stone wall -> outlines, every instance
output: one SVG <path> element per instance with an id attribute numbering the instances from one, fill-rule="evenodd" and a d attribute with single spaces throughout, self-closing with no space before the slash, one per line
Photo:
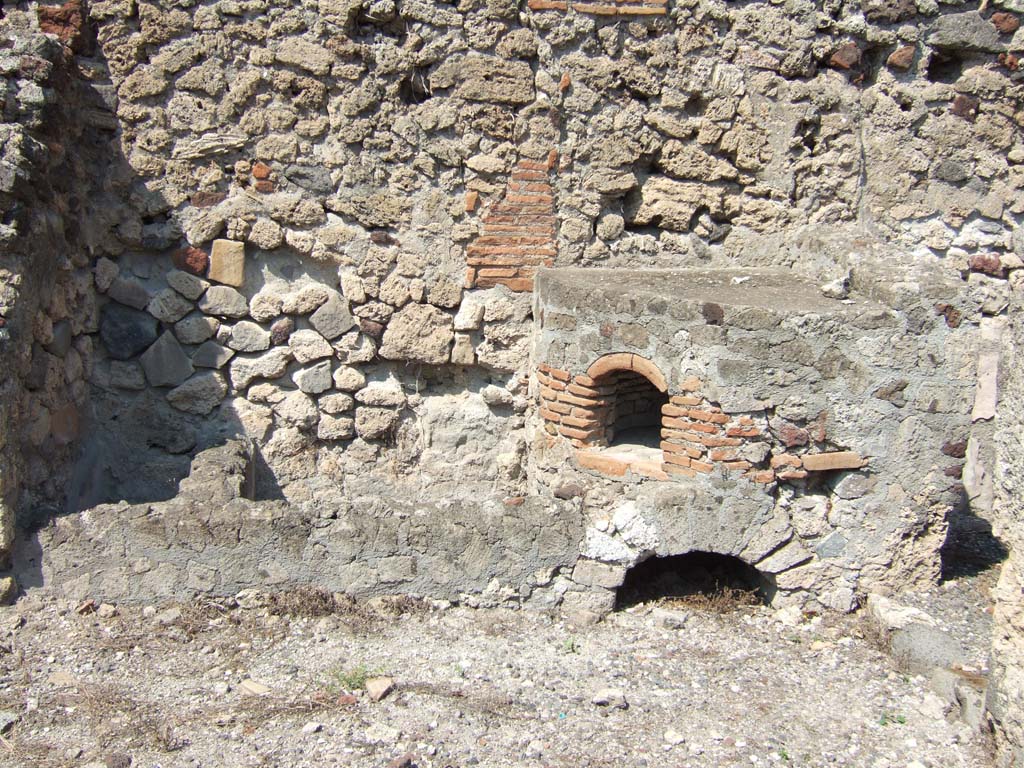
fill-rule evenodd
<path id="1" fill-rule="evenodd" d="M 1001 389 L 998 416 L 996 479 L 996 531 L 1010 551 L 993 596 L 995 601 L 991 683 L 988 690 L 987 707 L 993 722 L 1002 765 L 1017 765 L 1024 761 L 1024 578 L 1022 556 L 1024 549 L 1024 397 L 1024 286 L 1017 277 L 1011 307 L 1010 320 L 1000 364 Z"/>
<path id="2" fill-rule="evenodd" d="M 931 272 L 962 278 L 941 300 L 968 330 L 1006 305 L 1006 272 L 1020 265 L 1010 237 L 1022 211 L 1016 51 L 1022 43 L 1016 16 L 994 3 L 985 13 L 939 4 L 875 4 L 575 3 L 466 2 L 452 7 L 420 2 L 159 3 L 110 0 L 89 7 L 99 41 L 89 71 L 111 79 L 121 150 L 132 171 L 116 231 L 127 243 L 96 250 L 95 284 L 104 297 L 94 381 L 97 425 L 149 422 L 126 437 L 120 427 L 89 431 L 91 465 L 79 467 L 81 502 L 169 497 L 196 451 L 243 433 L 263 446 L 263 459 L 281 490 L 326 472 L 421 472 L 430 419 L 468 392 L 436 386 L 423 398 L 421 380 L 472 379 L 505 391 L 490 396 L 523 408 L 532 326 L 529 292 L 537 268 L 574 265 L 618 268 L 776 266 L 842 283 L 852 265 L 870 261 L 907 283 Z M 522 452 L 527 433 L 513 429 L 499 453 Z M 992 469 L 981 444 L 972 454 L 983 482 Z"/>
<path id="3" fill-rule="evenodd" d="M 109 247 L 106 230 L 111 224 L 104 208 L 120 209 L 116 176 L 110 173 L 116 122 L 100 78 L 76 57 L 90 52 L 93 42 L 82 5 L 70 4 L 59 12 L 4 9 L 0 27 L 0 204 L 3 222 L 0 226 L 0 570 L 9 564 L 16 512 L 44 515 L 63 508 L 80 430 L 88 418 L 89 382 L 96 344 L 97 310 L 91 270 L 93 252 Z"/>
<path id="4" fill-rule="evenodd" d="M 80 561 L 100 592 L 132 571 L 76 553 L 143 552 L 189 571 L 174 527 L 195 511 L 174 501 L 197 456 L 240 439 L 252 448 L 253 490 L 238 520 L 293 520 L 303 545 L 285 565 L 259 571 L 273 532 L 256 534 L 252 550 L 234 521 L 239 569 L 194 583 L 218 592 L 250 579 L 299 584 L 320 564 L 319 517 L 352 498 L 352 516 L 373 519 L 347 563 L 406 557 L 407 579 L 374 581 L 375 568 L 338 569 L 330 585 L 366 592 L 398 586 L 450 594 L 452 566 L 428 577 L 429 546 L 409 543 L 413 498 L 481 564 L 457 589 L 532 595 L 530 568 L 544 569 L 556 602 L 601 612 L 628 565 L 648 556 L 701 548 L 741 557 L 773 576 L 782 596 L 849 610 L 863 588 L 899 587 L 935 579 L 946 524 L 965 498 L 983 515 L 992 496 L 991 436 L 996 394 L 994 363 L 1012 276 L 1024 265 L 1022 167 L 1019 3 L 995 0 L 979 8 L 944 2 L 641 2 L 320 0 L 316 2 L 103 0 L 84 7 L 73 2 L 5 11 L 4 27 L 16 41 L 44 40 L 70 67 L 62 126 L 74 126 L 49 174 L 85 184 L 77 203 L 30 199 L 84 230 L 29 253 L 68 254 L 78 298 L 65 310 L 41 293 L 63 283 L 39 264 L 16 306 L 70 325 L 73 354 L 54 354 L 44 320 L 11 368 L 64 375 L 89 424 L 70 483 L 60 475 L 68 399 L 15 382 L 20 412 L 45 457 L 19 472 L 26 521 L 63 493 L 83 514 L 27 533 L 23 571 L 30 583 Z M 601 393 L 588 369 L 598 354 L 639 355 L 665 374 L 667 453 L 641 478 L 611 479 L 570 441 L 586 442 L 589 413 L 544 422 L 534 390 L 541 364 Z M 738 293 L 753 274 L 773 275 L 760 299 L 610 301 L 584 296 L 549 302 L 542 289 L 550 271 L 607 269 L 642 284 L 645 269 L 687 270 L 691 282 L 727 269 Z M 517 561 L 518 546 L 532 546 L 523 515 L 545 504 L 567 536 L 579 524 L 577 547 Z M 36 99 L 27 74 L 12 69 L 7 93 Z M 835 454 L 854 454 L 869 467 L 837 466 Z M 346 524 L 327 523 L 329 541 L 345 536 Z M 214 519 L 190 531 L 207 542 Z M 198 567 L 217 569 L 216 549 Z"/>

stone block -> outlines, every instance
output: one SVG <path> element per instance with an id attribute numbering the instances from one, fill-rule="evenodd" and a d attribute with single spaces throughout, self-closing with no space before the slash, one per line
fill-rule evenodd
<path id="1" fill-rule="evenodd" d="M 842 469 L 859 469 L 867 463 L 858 453 L 849 451 L 803 455 L 802 460 L 804 468 L 810 471 L 824 471 Z"/>
<path id="2" fill-rule="evenodd" d="M 147 380 L 151 386 L 177 386 L 190 377 L 194 371 L 193 365 L 175 337 L 170 331 L 165 331 L 146 351 L 140 358 Z"/>
<path id="3" fill-rule="evenodd" d="M 216 282 L 237 287 L 243 285 L 244 281 L 245 257 L 245 248 L 244 243 L 230 240 L 220 239 L 214 241 L 212 246 L 208 271 L 208 278 Z"/>
<path id="4" fill-rule="evenodd" d="M 100 337 L 110 357 L 116 360 L 128 360 L 149 347 L 157 339 L 157 320 L 147 313 L 118 304 L 112 303 L 105 306 L 102 312 L 100 324 Z"/>
<path id="5" fill-rule="evenodd" d="M 184 412 L 200 415 L 206 415 L 215 409 L 227 394 L 228 390 L 227 382 L 222 374 L 214 371 L 205 371 L 197 374 L 170 391 L 167 396 L 168 402 L 175 408 Z"/>

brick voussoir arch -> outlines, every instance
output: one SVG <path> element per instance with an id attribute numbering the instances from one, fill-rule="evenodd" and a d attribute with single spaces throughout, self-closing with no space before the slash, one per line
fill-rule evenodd
<path id="1" fill-rule="evenodd" d="M 642 375 L 650 381 L 660 392 L 664 393 L 668 392 L 668 383 L 666 377 L 653 362 L 633 353 L 611 353 L 598 358 L 588 369 L 586 373 L 593 380 L 612 372 L 624 370 L 630 370 Z"/>

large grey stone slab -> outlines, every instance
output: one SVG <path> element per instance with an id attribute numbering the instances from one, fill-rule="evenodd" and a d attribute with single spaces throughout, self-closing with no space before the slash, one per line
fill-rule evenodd
<path id="1" fill-rule="evenodd" d="M 169 331 L 165 331 L 146 351 L 140 358 L 147 380 L 151 386 L 177 386 L 186 380 L 194 371 L 193 365 L 174 335 Z"/>

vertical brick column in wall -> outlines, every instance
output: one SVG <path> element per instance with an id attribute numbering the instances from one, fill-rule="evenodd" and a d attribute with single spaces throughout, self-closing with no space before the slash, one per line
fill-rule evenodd
<path id="1" fill-rule="evenodd" d="M 538 366 L 537 377 L 540 388 L 540 414 L 545 422 L 545 429 L 549 434 L 567 437 L 575 447 L 599 447 L 607 444 L 606 433 L 609 405 L 607 388 L 596 387 L 594 380 L 586 376 L 573 376 L 569 373 L 542 364 Z"/>
<path id="2" fill-rule="evenodd" d="M 549 174 L 555 160 L 554 154 L 549 162 L 520 160 L 513 171 L 503 199 L 489 207 L 483 215 L 482 232 L 467 248 L 467 287 L 486 288 L 502 284 L 514 291 L 532 291 L 534 274 L 539 266 L 552 266 L 556 253 L 554 199 Z"/>
<path id="3" fill-rule="evenodd" d="M 751 416 L 744 414 L 727 414 L 700 395 L 700 382 L 693 378 L 684 383 L 684 393 L 672 396 L 662 410 L 662 448 L 666 471 L 672 474 L 687 476 L 711 472 L 717 465 L 729 471 L 743 472 L 745 477 L 761 483 L 769 483 L 775 480 L 774 471 L 757 466 L 742 455 L 742 448 L 748 442 L 763 442 L 762 432 Z"/>

